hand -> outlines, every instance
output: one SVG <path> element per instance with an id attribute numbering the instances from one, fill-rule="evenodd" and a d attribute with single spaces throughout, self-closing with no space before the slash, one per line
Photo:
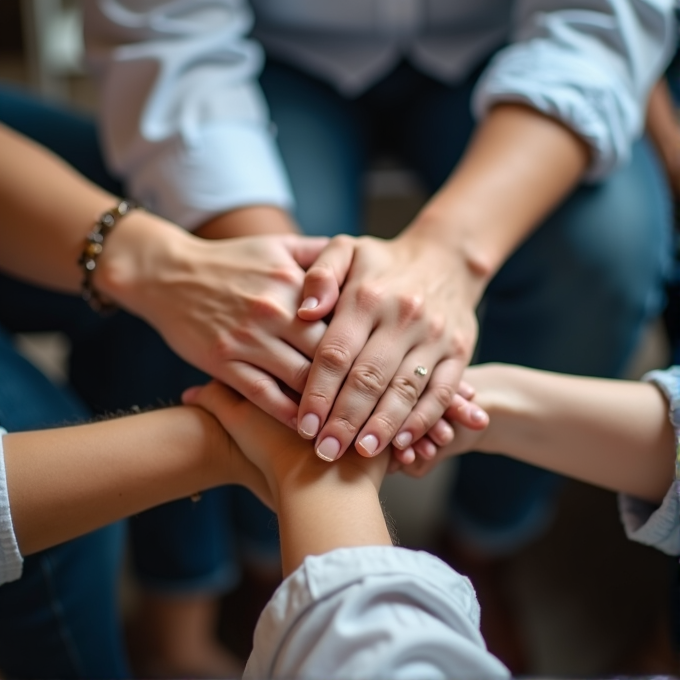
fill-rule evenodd
<path id="1" fill-rule="evenodd" d="M 233 387 L 280 421 L 295 428 L 297 404 L 284 393 L 277 381 L 299 394 L 303 390 L 315 350 L 326 329 L 325 322 L 305 322 L 295 314 L 300 302 L 305 269 L 318 255 L 328 240 L 322 238 L 308 239 L 294 235 L 249 237 L 210 241 L 194 237 L 157 218 L 141 213 L 126 218 L 112 235 L 101 258 L 103 269 L 97 284 L 122 305 L 145 319 L 161 333 L 168 344 L 187 361 Z M 142 263 L 127 261 L 136 256 Z M 144 228 L 148 226 L 151 232 L 145 236 Z"/>
<path id="2" fill-rule="evenodd" d="M 333 319 L 318 348 L 299 407 L 298 432 L 304 437 L 317 439 L 316 454 L 329 461 L 339 458 L 356 438 L 358 451 L 367 457 L 381 452 L 391 441 L 397 449 L 406 449 L 435 425 L 452 402 L 462 372 L 471 357 L 477 333 L 475 307 L 482 288 L 434 239 L 407 234 L 390 241 L 367 237 L 356 239 L 336 237 L 307 272 L 304 286 L 304 300 L 298 315 L 307 320 L 321 319 L 334 309 Z M 428 373 L 419 374 L 415 368 L 424 367 Z M 340 295 L 339 285 L 345 283 Z"/>
<path id="3" fill-rule="evenodd" d="M 447 447 L 453 442 L 457 431 L 452 427 L 452 423 L 475 430 L 484 429 L 488 424 L 489 418 L 485 411 L 473 402 L 475 395 L 475 389 L 468 383 L 462 380 L 458 386 L 458 391 L 454 396 L 452 404 L 441 419 L 428 431 L 427 435 L 423 437 L 414 444 L 403 450 L 393 449 L 394 461 L 390 464 L 389 473 L 395 472 L 414 463 L 419 456 L 423 462 L 416 467 L 429 471 L 432 466 L 423 466 L 426 462 L 434 460 L 442 448 Z"/>
<path id="4" fill-rule="evenodd" d="M 293 431 L 278 423 L 242 396 L 215 380 L 205 386 L 190 388 L 183 393 L 183 403 L 201 407 L 216 417 L 235 443 L 247 458 L 262 471 L 278 508 L 281 490 L 289 482 L 309 484 L 317 482 L 324 478 L 342 476 L 343 483 L 359 477 L 364 478 L 368 477 L 378 491 L 387 467 L 388 455 L 369 459 L 356 455 L 347 456 L 339 466 L 329 466 L 311 454 L 313 444 L 302 439 Z"/>

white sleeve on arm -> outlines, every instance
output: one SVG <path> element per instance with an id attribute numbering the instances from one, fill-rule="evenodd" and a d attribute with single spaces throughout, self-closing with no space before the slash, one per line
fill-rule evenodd
<path id="1" fill-rule="evenodd" d="M 287 178 L 275 141 L 266 102 L 256 81 L 264 61 L 261 46 L 246 38 L 254 18 L 245 0 L 89 0 L 84 4 L 87 56 L 98 78 L 104 151 L 111 170 L 122 178 L 131 197 L 141 201 L 147 208 L 191 230 L 216 214 L 245 205 L 262 204 L 290 207 L 292 199 Z"/>
<path id="2" fill-rule="evenodd" d="M 669 407 L 668 414 L 676 436 L 675 467 L 675 478 L 661 505 L 657 506 L 636 498 L 620 494 L 619 501 L 620 516 L 629 539 L 657 548 L 668 555 L 680 555 L 680 366 L 674 366 L 667 370 L 657 370 L 647 373 L 642 379 L 656 385 L 668 399 Z"/>
<path id="3" fill-rule="evenodd" d="M 592 181 L 601 179 L 628 159 L 632 142 L 640 136 L 644 128 L 647 100 L 651 88 L 661 74 L 675 47 L 674 0 L 518 0 L 512 44 L 500 52 L 492 61 L 478 84 L 474 98 L 475 113 L 481 116 L 495 104 L 506 102 L 524 103 L 560 121 L 573 130 L 591 146 L 592 156 L 586 179 Z"/>
<path id="4" fill-rule="evenodd" d="M 20 553 L 14 532 L 11 518 L 4 460 L 3 441 L 3 436 L 7 432 L 0 427 L 0 585 L 21 578 L 23 561 Z"/>
<path id="5" fill-rule="evenodd" d="M 381 546 L 339 549 L 320 556 L 309 557 L 279 588 L 261 615 L 255 632 L 254 647 L 243 678 L 309 678 L 425 680 L 508 678 L 510 673 L 501 662 L 488 652 L 479 630 L 479 607 L 471 582 L 428 553 Z"/>

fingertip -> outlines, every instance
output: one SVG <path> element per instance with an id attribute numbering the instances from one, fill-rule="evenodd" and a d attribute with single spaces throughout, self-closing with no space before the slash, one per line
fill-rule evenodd
<path id="1" fill-rule="evenodd" d="M 199 393 L 201 389 L 201 386 L 193 386 L 184 390 L 181 396 L 181 400 L 183 404 L 188 405 L 194 404 Z"/>

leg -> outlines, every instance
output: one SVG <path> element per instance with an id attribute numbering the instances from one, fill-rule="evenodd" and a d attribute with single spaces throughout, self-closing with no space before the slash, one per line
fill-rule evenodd
<path id="1" fill-rule="evenodd" d="M 40 677 L 71 678 L 125 678 L 129 676 L 121 639 L 118 606 L 118 580 L 122 551 L 123 525 L 117 524 L 25 558 L 22 579 L 0 587 L 0 670 L 11 677 L 22 678 Z M 8 337 L 0 333 L 0 424 L 10 431 L 42 428 L 76 422 L 88 417 L 87 410 L 70 394 L 57 388 L 14 350 Z"/>

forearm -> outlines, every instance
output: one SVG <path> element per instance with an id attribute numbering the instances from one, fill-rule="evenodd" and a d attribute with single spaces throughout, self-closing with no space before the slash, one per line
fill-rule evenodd
<path id="1" fill-rule="evenodd" d="M 650 96 L 647 112 L 647 129 L 663 162 L 672 178 L 680 171 L 680 128 L 675 110 L 666 81 L 662 79 L 656 84 Z"/>
<path id="2" fill-rule="evenodd" d="M 279 486 L 277 508 L 278 512 L 284 576 L 292 573 L 308 555 L 319 555 L 341 547 L 376 545 L 392 545 L 379 499 L 377 485 L 370 477 L 355 466 L 350 458 L 359 456 L 353 453 L 330 466 L 326 463 L 313 457 L 308 458 L 299 472 L 287 474 Z"/>
<path id="3" fill-rule="evenodd" d="M 256 205 L 231 210 L 215 217 L 194 231 L 197 236 L 209 239 L 216 239 L 271 234 L 298 234 L 300 230 L 288 212 L 276 206 Z"/>
<path id="4" fill-rule="evenodd" d="M 668 404 L 658 389 L 652 384 L 574 377 L 509 366 L 490 368 L 488 387 L 481 396 L 480 405 L 485 409 L 488 405 L 491 422 L 488 433 L 483 437 L 483 449 L 488 452 L 505 453 L 519 459 L 593 484 L 655 502 L 663 498 L 673 478 L 675 450 L 674 432 L 668 418 Z"/>
<path id="5" fill-rule="evenodd" d="M 485 285 L 514 250 L 540 222 L 575 186 L 587 166 L 589 154 L 586 144 L 559 122 L 523 105 L 506 104 L 495 107 L 480 125 L 462 161 L 441 189 L 424 208 L 409 229 L 410 235 L 436 239 L 441 247 L 447 248 Z"/>
<path id="6" fill-rule="evenodd" d="M 228 471 L 219 454 L 224 452 L 226 435 L 212 416 L 195 407 L 180 407 L 91 424 L 50 430 L 8 434 L 3 439 L 8 488 L 14 529 L 21 552 L 25 555 L 77 536 L 121 518 L 165 502 L 190 495 L 200 490 L 227 482 Z"/>

